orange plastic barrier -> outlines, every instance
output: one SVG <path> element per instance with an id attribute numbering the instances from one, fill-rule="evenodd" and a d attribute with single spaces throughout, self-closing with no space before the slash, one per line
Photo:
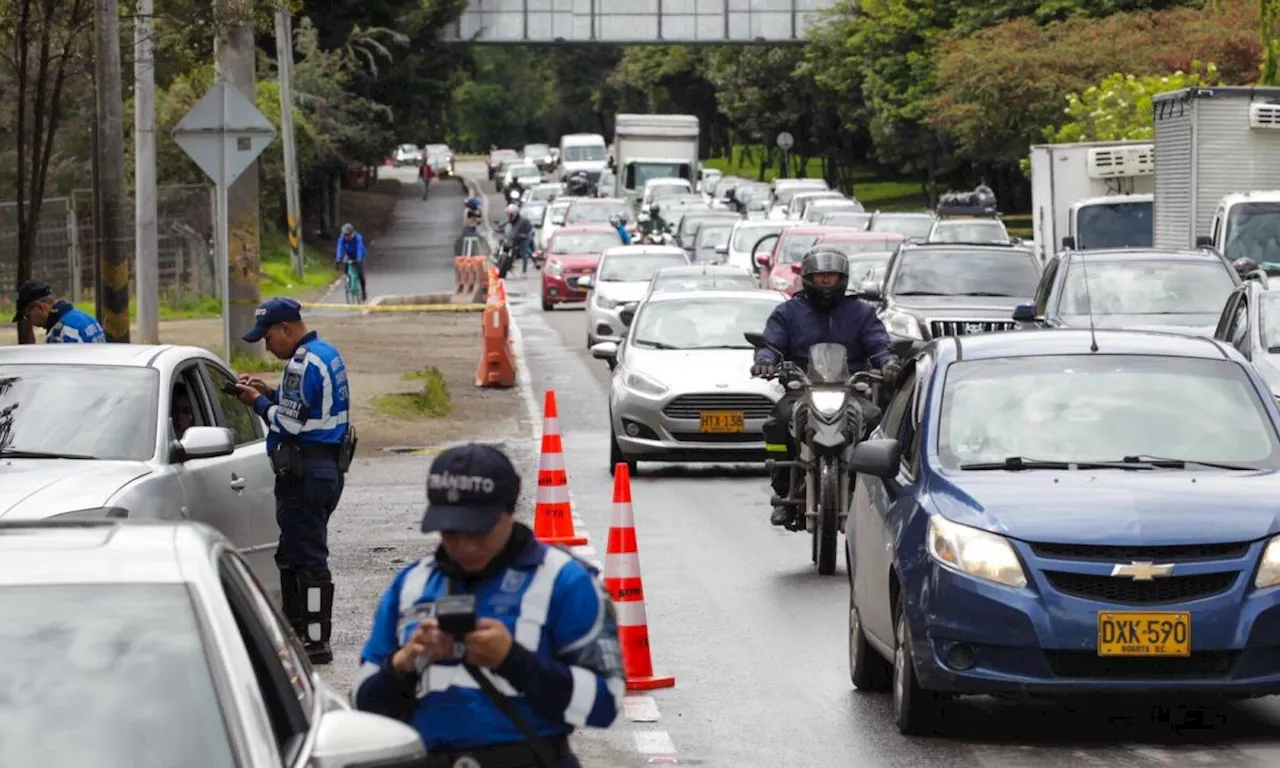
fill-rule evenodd
<path id="1" fill-rule="evenodd" d="M 570 547 L 588 545 L 588 538 L 577 534 L 574 525 L 566 469 L 558 423 L 558 412 L 554 392 L 550 390 L 545 393 L 544 415 L 539 472 L 535 511 L 534 533 L 536 538 L 543 543 Z"/>
<path id="2" fill-rule="evenodd" d="M 613 505 L 604 572 L 604 585 L 615 604 L 626 686 L 627 690 L 646 690 L 675 687 L 674 676 L 656 676 L 653 671 L 631 495 L 629 473 L 625 462 L 615 466 L 615 476 Z"/>
<path id="3" fill-rule="evenodd" d="M 473 296 L 473 303 L 483 303 L 484 299 L 480 297 L 484 290 L 487 278 L 487 258 L 482 256 L 457 256 L 455 260 L 455 293 L 462 296 Z"/>
<path id="4" fill-rule="evenodd" d="M 505 290 L 500 279 L 497 285 L 497 291 L 490 291 L 482 317 L 483 325 L 482 355 L 478 365 L 474 383 L 476 387 L 495 388 L 509 388 L 515 385 L 516 376 L 513 350 L 509 336 L 510 318 L 505 300 L 499 301 L 499 295 L 505 299 Z"/>

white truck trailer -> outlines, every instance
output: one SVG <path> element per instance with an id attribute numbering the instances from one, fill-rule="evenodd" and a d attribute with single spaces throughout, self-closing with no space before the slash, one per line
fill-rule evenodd
<path id="1" fill-rule="evenodd" d="M 1242 257 L 1252 258 L 1271 273 L 1280 272 L 1280 87 L 1205 87 L 1183 89 L 1159 94 L 1153 98 L 1156 174 L 1155 197 L 1155 246 L 1166 248 L 1212 248 L 1232 261 Z"/>
<path id="2" fill-rule="evenodd" d="M 654 178 L 677 177 L 686 179 L 693 185 L 698 182 L 700 125 L 697 116 L 668 114 L 658 115 L 617 114 L 615 122 L 615 153 L 616 169 L 615 196 L 637 200 L 643 192 L 646 182 Z"/>
<path id="3" fill-rule="evenodd" d="M 1153 143 L 1138 141 L 1109 141 L 1038 145 L 1031 146 L 1032 204 L 1034 237 L 1037 253 L 1043 263 L 1060 248 L 1089 249 L 1124 247 L 1149 247 L 1153 240 L 1152 215 L 1154 156 Z"/>

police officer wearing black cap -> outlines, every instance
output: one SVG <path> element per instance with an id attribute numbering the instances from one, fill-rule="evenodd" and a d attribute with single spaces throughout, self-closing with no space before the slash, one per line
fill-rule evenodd
<path id="1" fill-rule="evenodd" d="M 55 298 L 51 289 L 43 280 L 26 280 L 19 288 L 16 297 L 16 311 L 12 321 L 16 324 L 25 319 L 30 324 L 47 329 L 45 343 L 107 343 L 104 330 L 94 317 L 76 308 L 69 302 Z"/>
<path id="2" fill-rule="evenodd" d="M 509 458 L 490 445 L 470 444 L 445 450 L 432 463 L 427 483 L 428 506 L 421 530 L 442 533 L 437 551 L 399 571 L 377 607 L 371 633 L 362 653 L 362 677 L 352 692 L 356 708 L 402 719 L 421 733 L 432 768 L 579 768 L 566 738 L 576 726 L 608 727 L 617 717 L 625 690 L 614 609 L 593 568 L 562 549 L 537 542 L 529 528 L 513 519 L 521 481 Z"/>
<path id="3" fill-rule="evenodd" d="M 251 343 L 263 340 L 268 351 L 279 359 L 288 360 L 279 389 L 272 389 L 259 378 L 242 374 L 237 387 L 240 399 L 268 423 L 267 449 L 275 476 L 276 517 L 281 532 L 275 558 L 281 574 L 282 608 L 314 664 L 328 664 L 333 660 L 329 643 L 334 589 L 328 564 L 327 523 L 341 498 L 345 474 L 355 449 L 355 430 L 349 423 L 350 400 L 347 369 L 337 349 L 310 331 L 302 321 L 300 303 L 288 298 L 273 298 L 256 309 L 256 325 L 241 338 Z"/>

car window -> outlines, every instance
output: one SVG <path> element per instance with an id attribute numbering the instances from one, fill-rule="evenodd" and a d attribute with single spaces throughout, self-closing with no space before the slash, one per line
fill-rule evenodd
<path id="1" fill-rule="evenodd" d="M 215 365 L 206 363 L 205 368 L 211 379 L 223 416 L 221 426 L 231 429 L 235 436 L 235 442 L 237 446 L 254 442 L 263 438 L 263 431 L 257 415 L 236 396 L 222 390 L 225 384 L 235 384 L 235 380 L 231 375 Z"/>
<path id="2" fill-rule="evenodd" d="M 938 453 L 944 466 L 955 468 L 968 463 L 1002 462 L 1009 456 L 1068 462 L 1117 461 L 1129 456 L 1148 456 L 1195 461 L 1214 461 L 1278 469 L 1276 434 L 1264 405 L 1242 365 L 1227 360 L 1145 355 L 1070 355 L 966 361 L 953 364 L 947 372 L 937 440 Z"/>
<path id="3" fill-rule="evenodd" d="M 777 301 L 772 299 L 744 300 L 740 298 L 706 298 L 647 302 L 633 324 L 632 342 L 634 346 L 661 349 L 752 349 L 743 335 L 748 332 L 759 332 L 777 305 Z"/>
<path id="4" fill-rule="evenodd" d="M 866 230 L 874 218 L 875 214 L 870 212 L 843 212 L 831 213 L 823 212 L 820 221 L 823 226 L 830 226 L 853 227 Z"/>
<path id="5" fill-rule="evenodd" d="M 1260 342 L 1263 348 L 1269 353 L 1275 354 L 1280 352 L 1280 293 L 1272 293 L 1266 292 L 1259 295 L 1258 304 Z"/>
<path id="6" fill-rule="evenodd" d="M 1243 297 L 1239 303 L 1233 323 L 1231 342 L 1234 347 L 1247 357 L 1250 357 L 1249 338 L 1249 323 L 1248 300 Z"/>
<path id="7" fill-rule="evenodd" d="M 673 266 L 688 266 L 688 260 L 683 253 L 659 253 L 657 254 L 630 254 L 603 258 L 599 268 L 598 281 L 602 283 L 609 282 L 642 282 L 651 280 L 655 272 L 661 268 Z"/>
<path id="8" fill-rule="evenodd" d="M 715 274 L 656 275 L 653 282 L 653 290 L 669 291 L 682 290 L 754 290 L 757 286 L 756 278 L 748 274 L 723 274 Z"/>
<path id="9" fill-rule="evenodd" d="M 733 227 L 708 223 L 698 228 L 695 240 L 696 246 L 700 248 L 712 248 L 727 245 Z"/>
<path id="10" fill-rule="evenodd" d="M 886 232 L 896 232 L 908 238 L 926 238 L 933 227 L 935 219 L 931 216 L 915 215 L 898 215 L 881 213 L 874 218 L 869 227 L 869 231 Z"/>
<path id="11" fill-rule="evenodd" d="M 880 425 L 886 438 L 901 439 L 904 419 L 909 410 L 915 386 L 916 374 L 915 365 L 912 361 L 907 366 L 900 384 L 889 405 Z"/>
<path id="12" fill-rule="evenodd" d="M 1192 314 L 1219 314 L 1235 286 L 1229 267 L 1219 261 L 1134 260 L 1102 262 L 1091 259 L 1085 268 L 1075 259 L 1068 265 L 1059 312 L 1063 314 L 1087 315 L 1091 308 L 1094 315 L 1126 314 L 1143 315 Z"/>
<path id="13" fill-rule="evenodd" d="M 827 245 L 851 258 L 856 254 L 867 253 L 877 253 L 892 252 L 903 239 L 892 233 L 884 233 L 885 237 L 877 239 L 844 240 L 836 239 L 829 241 L 819 241 L 814 244 Z"/>
<path id="14" fill-rule="evenodd" d="M 189 427 L 216 426 L 212 405 L 208 402 L 205 390 L 198 375 L 198 366 L 193 363 L 176 373 L 170 394 L 169 409 L 169 422 L 172 438 L 180 441 Z"/>
<path id="15" fill-rule="evenodd" d="M 767 225 L 738 227 L 734 234 L 731 247 L 734 251 L 744 252 L 751 248 L 756 242 L 767 235 L 779 233 L 786 229 L 788 225 L 780 223 L 772 226 Z"/>
<path id="16" fill-rule="evenodd" d="M 956 250 L 940 247 L 905 250 L 897 261 L 891 293 L 901 296 L 983 296 L 1033 299 L 1040 277 L 1040 270 L 1031 254 L 1020 249 Z"/>
<path id="17" fill-rule="evenodd" d="M 616 232 L 566 233 L 561 229 L 552 239 L 549 249 L 550 253 L 557 254 L 598 254 L 622 244 L 621 236 Z"/>
<path id="18" fill-rule="evenodd" d="M 1035 312 L 1038 317 L 1044 317 L 1047 313 L 1049 300 L 1052 293 L 1056 274 L 1060 264 L 1060 259 L 1054 256 L 1046 266 L 1037 287 L 1035 302 L 1036 307 Z"/>
<path id="19" fill-rule="evenodd" d="M 778 263 L 798 263 L 817 241 L 820 236 L 816 234 L 796 234 L 784 233 L 782 240 L 781 253 L 778 259 Z"/>
<path id="20" fill-rule="evenodd" d="M 1004 243 L 1010 241 L 1005 228 L 1000 222 L 941 222 L 937 224 L 930 239 L 936 242 L 967 243 Z"/>
<path id="21" fill-rule="evenodd" d="M 210 665 L 211 648 L 207 647 L 190 593 L 182 583 L 107 583 L 7 586 L 0 590 L 0 675 L 4 693 L 0 698 L 0 766 L 164 766 L 174 768 L 230 768 L 237 765 Z"/>
<path id="22" fill-rule="evenodd" d="M 632 210 L 626 202 L 579 202 L 572 205 L 568 211 L 565 221 L 568 224 L 607 223 L 612 215 L 619 215 L 628 220 L 632 219 Z"/>

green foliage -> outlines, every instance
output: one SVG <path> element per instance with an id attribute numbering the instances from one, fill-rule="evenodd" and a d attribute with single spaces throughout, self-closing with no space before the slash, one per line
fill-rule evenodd
<path id="1" fill-rule="evenodd" d="M 1178 71 L 1168 75 L 1150 75 L 1138 77 L 1131 74 L 1114 73 L 1080 93 L 1072 93 L 1067 98 L 1066 114 L 1069 120 L 1059 128 L 1045 128 L 1044 137 L 1049 143 L 1061 143 L 1087 141 L 1150 140 L 1153 136 L 1153 97 L 1159 93 L 1197 86 L 1220 85 L 1217 66 L 1195 62 L 1190 73 Z"/>
<path id="2" fill-rule="evenodd" d="M 404 419 L 427 418 L 441 418 L 451 413 L 453 408 L 445 379 L 436 367 L 432 366 L 419 371 L 406 374 L 404 378 L 423 382 L 422 390 L 414 392 L 385 394 L 374 398 L 373 405 L 379 412 L 392 417 Z"/>

